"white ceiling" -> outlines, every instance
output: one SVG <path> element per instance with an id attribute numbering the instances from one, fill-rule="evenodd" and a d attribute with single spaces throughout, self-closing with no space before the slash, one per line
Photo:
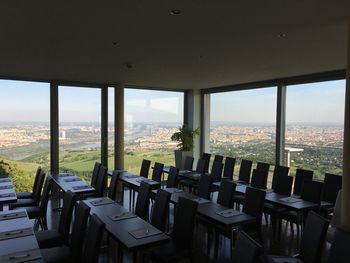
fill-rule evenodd
<path id="1" fill-rule="evenodd" d="M 350 16 L 350 1 L 322 0 L 282 0 L 248 1 L 183 0 L 171 1 L 161 0 L 85 1 L 37 1 L 31 0 L 21 1 L 8 0 L 0 2 L 0 76 L 48 80 L 60 80 L 93 83 L 124 83 L 128 85 L 177 89 L 192 89 L 213 87 L 342 69 L 346 68 L 347 36 L 347 22 Z M 172 9 L 182 10 L 180 16 L 169 15 Z M 278 34 L 286 34 L 286 37 L 278 37 Z M 132 68 L 126 67 L 128 63 L 132 64 Z"/>

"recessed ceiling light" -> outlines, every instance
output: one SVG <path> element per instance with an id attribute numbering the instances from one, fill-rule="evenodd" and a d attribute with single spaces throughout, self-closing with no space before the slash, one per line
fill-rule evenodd
<path id="1" fill-rule="evenodd" d="M 285 38 L 286 36 L 286 34 L 284 33 L 281 33 L 277 34 L 277 37 L 280 38 Z"/>
<path id="2" fill-rule="evenodd" d="M 173 15 L 180 15 L 181 14 L 181 10 L 176 9 L 172 9 L 171 11 L 170 9 L 170 14 Z"/>
<path id="3" fill-rule="evenodd" d="M 119 42 L 118 41 L 114 41 L 111 43 L 115 46 L 118 46 L 119 44 Z"/>

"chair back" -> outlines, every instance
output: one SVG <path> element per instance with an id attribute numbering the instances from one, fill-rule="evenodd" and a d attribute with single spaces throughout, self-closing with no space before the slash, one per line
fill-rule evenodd
<path id="1" fill-rule="evenodd" d="M 298 168 L 296 171 L 294 183 L 293 194 L 296 195 L 301 195 L 303 186 L 303 182 L 306 180 L 312 180 L 313 176 L 313 171 L 311 170 L 307 170 Z"/>
<path id="2" fill-rule="evenodd" d="M 270 164 L 262 162 L 257 162 L 256 170 L 261 170 L 267 173 L 268 174 L 270 166 Z"/>
<path id="3" fill-rule="evenodd" d="M 246 190 L 244 199 L 243 203 L 243 207 L 242 211 L 245 213 L 250 215 L 256 218 L 257 225 L 261 225 L 261 220 L 263 211 L 266 192 L 265 191 L 250 187 L 247 187 Z"/>
<path id="4" fill-rule="evenodd" d="M 83 202 L 79 202 L 79 203 L 76 208 L 75 218 L 72 229 L 70 248 L 71 253 L 73 261 L 76 262 L 80 262 L 82 256 L 83 244 L 82 240 L 83 241 L 85 236 L 87 224 L 88 219 L 90 211 L 90 207 Z"/>
<path id="5" fill-rule="evenodd" d="M 202 159 L 206 161 L 204 169 L 204 173 L 208 173 L 210 160 L 211 156 L 211 154 L 209 153 L 203 153 L 202 155 Z"/>
<path id="6" fill-rule="evenodd" d="M 198 191 L 197 193 L 198 197 L 203 198 L 210 200 L 211 189 L 212 183 L 212 177 L 208 175 L 201 175 L 201 176 L 198 183 Z"/>
<path id="7" fill-rule="evenodd" d="M 234 171 L 235 163 L 236 159 L 231 157 L 226 157 L 225 160 L 224 170 L 223 173 L 223 177 L 230 179 L 228 180 L 233 180 Z"/>
<path id="8" fill-rule="evenodd" d="M 151 187 L 148 183 L 144 182 L 141 182 L 138 192 L 138 194 L 135 209 L 135 214 L 141 218 L 147 221 L 148 217 L 149 209 L 149 201 L 151 189 Z"/>
<path id="9" fill-rule="evenodd" d="M 173 166 L 170 166 L 168 178 L 166 186 L 168 188 L 176 188 L 177 186 L 177 178 L 179 173 L 179 169 Z"/>
<path id="10" fill-rule="evenodd" d="M 152 216 L 151 217 L 151 224 L 160 230 L 164 232 L 165 232 L 167 219 L 169 208 L 171 194 L 168 192 L 162 189 L 158 189 L 155 199 Z"/>
<path id="11" fill-rule="evenodd" d="M 108 197 L 115 201 L 116 201 L 117 187 L 118 181 L 120 176 L 120 172 L 115 170 L 113 172 L 111 181 L 109 186 Z"/>
<path id="12" fill-rule="evenodd" d="M 150 160 L 143 159 L 142 164 L 140 170 L 140 176 L 147 178 L 149 173 L 149 170 L 151 162 Z"/>
<path id="13" fill-rule="evenodd" d="M 32 192 L 34 194 L 36 190 L 36 188 L 40 178 L 40 173 L 42 169 L 40 166 L 39 166 L 36 171 L 35 177 L 33 185 Z"/>
<path id="14" fill-rule="evenodd" d="M 342 187 L 342 176 L 328 173 L 326 173 L 325 176 L 324 183 L 324 187 L 322 200 L 333 204 L 335 203 L 337 195 L 339 191 Z"/>
<path id="15" fill-rule="evenodd" d="M 262 189 L 266 189 L 267 187 L 267 182 L 268 174 L 266 171 L 257 169 L 254 169 L 252 175 L 251 182 L 251 186 L 257 188 Z"/>
<path id="16" fill-rule="evenodd" d="M 236 245 L 233 251 L 232 258 L 233 258 L 233 262 L 238 263 L 253 263 L 260 262 L 260 258 L 263 250 L 260 244 L 259 244 L 246 233 L 243 231 L 239 231 L 237 234 Z"/>
<path id="17" fill-rule="evenodd" d="M 44 170 L 42 169 L 40 169 L 38 177 L 38 181 L 36 185 L 35 191 L 33 193 L 33 198 L 36 205 L 39 205 L 41 197 L 42 189 L 45 179 L 46 174 Z"/>
<path id="18" fill-rule="evenodd" d="M 350 234 L 338 228 L 337 228 L 335 232 L 335 235 L 330 249 L 328 258 L 327 263 L 347 263 L 349 262 L 350 254 Z"/>
<path id="19" fill-rule="evenodd" d="M 185 160 L 184 166 L 184 170 L 192 171 L 193 167 L 194 158 L 189 156 L 187 156 Z"/>
<path id="20" fill-rule="evenodd" d="M 97 215 L 93 214 L 90 218 L 89 222 L 89 226 L 87 232 L 85 240 L 84 252 L 83 253 L 82 262 L 87 263 L 98 263 L 99 250 L 100 248 L 103 235 L 105 228 L 105 224 L 99 219 Z"/>
<path id="21" fill-rule="evenodd" d="M 163 172 L 164 164 L 156 162 L 155 163 L 154 168 L 152 174 L 152 180 L 156 181 L 160 183 L 161 181 L 162 174 Z"/>
<path id="22" fill-rule="evenodd" d="M 48 202 L 49 201 L 49 197 L 52 185 L 52 180 L 54 180 L 50 177 L 47 177 L 45 181 L 45 182 L 42 194 L 41 196 L 39 210 L 40 208 L 40 216 L 46 218 Z"/>
<path id="23" fill-rule="evenodd" d="M 221 155 L 215 155 L 214 158 L 214 163 L 217 162 L 223 163 L 223 156 Z"/>
<path id="24" fill-rule="evenodd" d="M 284 166 L 276 165 L 274 169 L 272 181 L 272 189 L 275 189 L 275 186 L 279 176 L 288 176 L 289 171 L 289 167 Z"/>
<path id="25" fill-rule="evenodd" d="M 300 245 L 300 259 L 304 262 L 316 263 L 321 261 L 322 250 L 326 235 L 329 223 L 329 221 L 312 211 L 307 214 L 307 216 Z"/>
<path id="26" fill-rule="evenodd" d="M 287 196 L 290 196 L 291 194 L 292 186 L 294 177 L 290 176 L 285 176 L 279 175 L 275 184 L 275 188 L 273 190 L 275 193 Z"/>
<path id="27" fill-rule="evenodd" d="M 173 232 L 173 240 L 176 246 L 187 249 L 191 249 L 193 240 L 193 233 L 194 229 L 195 217 L 198 205 L 198 203 L 192 200 L 181 197 L 179 197 L 174 219 Z"/>
<path id="28" fill-rule="evenodd" d="M 220 162 L 215 162 L 215 160 L 212 166 L 211 175 L 214 183 L 215 182 L 219 182 L 221 181 L 223 166 L 224 165 Z"/>
<path id="29" fill-rule="evenodd" d="M 70 190 L 66 192 L 65 193 L 63 199 L 63 204 L 59 222 L 58 231 L 60 234 L 64 242 L 64 244 L 68 245 L 69 239 L 69 234 L 72 216 L 73 212 L 77 199 L 76 195 L 72 192 Z"/>
<path id="30" fill-rule="evenodd" d="M 304 180 L 301 194 L 301 198 L 304 200 L 315 203 L 320 204 L 321 198 L 322 197 L 323 183 L 321 182 L 309 180 Z"/>
<path id="31" fill-rule="evenodd" d="M 222 180 L 220 186 L 217 199 L 217 203 L 221 205 L 225 206 L 229 208 L 233 208 L 234 202 L 234 195 L 236 187 L 236 185 L 234 182 L 227 180 Z"/>
<path id="32" fill-rule="evenodd" d="M 197 163 L 196 172 L 202 174 L 203 174 L 207 171 L 205 170 L 207 161 L 203 159 L 199 159 Z"/>
<path id="33" fill-rule="evenodd" d="M 241 162 L 239 174 L 239 181 L 243 181 L 244 183 L 249 184 L 250 182 L 250 178 L 252 165 L 252 161 L 243 159 Z"/>
<path id="34" fill-rule="evenodd" d="M 95 163 L 92 174 L 91 181 L 91 186 L 95 188 L 97 187 L 97 182 L 100 168 L 101 164 L 102 163 L 96 162 Z"/>
<path id="35" fill-rule="evenodd" d="M 98 177 L 97 180 L 96 188 L 95 189 L 98 197 L 102 197 L 106 188 L 107 184 L 107 174 L 108 168 L 103 165 L 100 166 Z"/>

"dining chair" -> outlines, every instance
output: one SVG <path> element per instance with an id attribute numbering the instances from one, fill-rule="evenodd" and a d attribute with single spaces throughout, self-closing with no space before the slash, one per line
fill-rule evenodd
<path id="1" fill-rule="evenodd" d="M 226 157 L 225 159 L 225 163 L 223 172 L 223 176 L 224 178 L 228 178 L 229 180 L 233 180 L 234 172 L 235 163 L 236 159 L 231 157 Z"/>
<path id="2" fill-rule="evenodd" d="M 234 203 L 234 199 L 233 199 L 236 187 L 236 183 L 233 182 L 228 180 L 222 180 L 220 185 L 217 199 L 217 203 L 224 206 L 229 208 L 233 208 Z"/>
<path id="3" fill-rule="evenodd" d="M 109 187 L 108 193 L 108 197 L 115 201 L 116 201 L 117 190 L 118 182 L 120 176 L 120 172 L 115 170 L 114 169 L 111 180 Z"/>
<path id="4" fill-rule="evenodd" d="M 223 156 L 221 155 L 215 155 L 214 157 L 214 161 L 212 162 L 218 162 L 223 163 Z"/>
<path id="5" fill-rule="evenodd" d="M 252 173 L 251 182 L 251 186 L 257 188 L 262 189 L 266 189 L 267 187 L 267 185 L 268 173 L 262 169 L 254 169 Z"/>
<path id="6" fill-rule="evenodd" d="M 44 249 L 41 249 L 41 254 L 44 262 L 51 262 L 49 263 L 58 262 L 82 262 L 81 260 L 83 248 L 87 225 L 88 220 L 90 211 L 90 207 L 83 202 L 79 202 L 76 208 L 75 219 L 73 224 L 72 231 L 70 238 L 70 242 L 69 245 L 58 246 Z"/>
<path id="7" fill-rule="evenodd" d="M 148 183 L 144 182 L 141 182 L 138 192 L 135 209 L 135 214 L 141 218 L 147 221 L 148 221 L 149 207 L 149 200 L 151 191 L 151 187 Z"/>
<path id="8" fill-rule="evenodd" d="M 151 260 L 155 262 L 177 262 L 181 260 L 188 259 L 193 260 L 192 249 L 193 238 L 195 218 L 196 213 L 198 205 L 198 203 L 189 199 L 184 198 L 180 197 L 177 204 L 176 209 L 174 220 L 173 231 L 171 235 L 172 239 L 168 242 L 162 245 L 154 247 L 149 252 Z"/>
<path id="9" fill-rule="evenodd" d="M 91 178 L 91 186 L 95 188 L 97 187 L 97 182 L 99 174 L 99 171 L 102 164 L 98 162 L 95 162 Z"/>
<path id="10" fill-rule="evenodd" d="M 161 183 L 161 179 L 163 172 L 164 164 L 156 162 L 155 163 L 154 168 L 152 174 L 152 180 L 156 181 L 160 183 Z"/>
<path id="11" fill-rule="evenodd" d="M 253 263 L 260 262 L 261 255 L 263 250 L 262 246 L 258 243 L 245 232 L 242 230 L 237 233 L 235 244 L 232 255 L 232 262 L 237 263 Z"/>
<path id="12" fill-rule="evenodd" d="M 324 187 L 323 191 L 322 200 L 323 201 L 321 204 L 320 211 L 324 216 L 328 216 L 333 212 L 336 199 L 337 195 L 339 191 L 342 187 L 342 176 L 328 173 L 325 174 L 324 183 Z"/>
<path id="13" fill-rule="evenodd" d="M 189 156 L 187 156 L 185 160 L 184 166 L 184 170 L 191 171 L 192 171 L 193 167 L 194 158 Z"/>
<path id="14" fill-rule="evenodd" d="M 349 232 L 345 232 L 345 231 L 338 228 L 337 228 L 335 232 L 334 238 L 329 252 L 328 258 L 326 262 L 329 263 L 348 263 L 350 256 L 350 236 Z"/>
<path id="15" fill-rule="evenodd" d="M 211 191 L 212 183 L 212 176 L 206 175 L 201 175 L 201 176 L 198 183 L 197 194 L 198 197 L 210 200 Z"/>
<path id="16" fill-rule="evenodd" d="M 166 225 L 168 219 L 170 200 L 171 194 L 168 192 L 162 189 L 158 189 L 157 193 L 156 193 L 151 220 L 151 224 L 160 230 L 164 232 L 166 231 Z"/>
<path id="17" fill-rule="evenodd" d="M 211 154 L 209 153 L 203 153 L 202 156 L 201 160 L 202 159 L 206 161 L 205 163 L 204 170 L 203 174 L 204 173 L 208 173 L 209 169 L 210 160 L 211 158 Z"/>
<path id="18" fill-rule="evenodd" d="M 143 159 L 140 170 L 140 176 L 147 178 L 148 178 L 149 171 L 151 163 L 151 161 L 149 160 Z"/>
<path id="19" fill-rule="evenodd" d="M 239 173 L 238 182 L 246 184 L 249 184 L 250 182 L 251 171 L 252 165 L 252 161 L 243 159 L 241 162 Z"/>
<path id="20" fill-rule="evenodd" d="M 42 168 L 39 166 L 36 171 L 35 177 L 32 189 L 32 192 L 16 192 L 17 199 L 33 199 L 37 188 L 37 186 L 41 178 L 41 172 Z"/>
<path id="21" fill-rule="evenodd" d="M 303 186 L 304 180 L 312 180 L 313 176 L 313 171 L 299 168 L 297 168 L 296 171 L 293 190 L 293 195 L 301 195 L 302 190 Z"/>
<path id="22" fill-rule="evenodd" d="M 38 242 L 39 248 L 48 248 L 63 245 L 68 245 L 69 241 L 69 234 L 73 210 L 75 206 L 77 198 L 75 194 L 71 191 L 67 191 L 64 195 L 63 199 L 63 203 L 62 210 L 60 215 L 58 229 L 54 229 L 38 231 L 35 232 L 35 236 Z"/>
<path id="23" fill-rule="evenodd" d="M 256 169 L 257 170 L 261 170 L 268 174 L 270 166 L 270 164 L 269 163 L 261 162 L 257 162 Z"/>
<path id="24" fill-rule="evenodd" d="M 169 173 L 167 181 L 166 188 L 175 188 L 177 187 L 177 183 L 179 171 L 179 169 L 173 166 L 170 166 Z"/>
<path id="25" fill-rule="evenodd" d="M 210 174 L 211 174 L 213 181 L 214 182 L 220 182 L 222 177 L 223 163 L 221 162 L 215 162 L 215 160 L 212 166 L 212 169 Z"/>
<path id="26" fill-rule="evenodd" d="M 274 189 L 277 181 L 280 176 L 288 176 L 289 171 L 289 167 L 278 165 L 276 165 L 274 169 L 272 180 L 272 187 L 270 188 Z"/>

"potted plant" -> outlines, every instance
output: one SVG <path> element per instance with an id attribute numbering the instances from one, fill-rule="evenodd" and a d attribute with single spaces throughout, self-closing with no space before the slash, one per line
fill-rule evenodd
<path id="1" fill-rule="evenodd" d="M 187 156 L 193 156 L 194 141 L 194 137 L 199 134 L 199 128 L 193 130 L 186 125 L 182 125 L 184 126 L 180 126 L 178 131 L 174 133 L 171 137 L 171 140 L 174 141 L 178 142 L 178 150 L 175 150 L 175 164 L 177 168 L 181 169 L 185 168 L 184 167 L 185 160 Z"/>

